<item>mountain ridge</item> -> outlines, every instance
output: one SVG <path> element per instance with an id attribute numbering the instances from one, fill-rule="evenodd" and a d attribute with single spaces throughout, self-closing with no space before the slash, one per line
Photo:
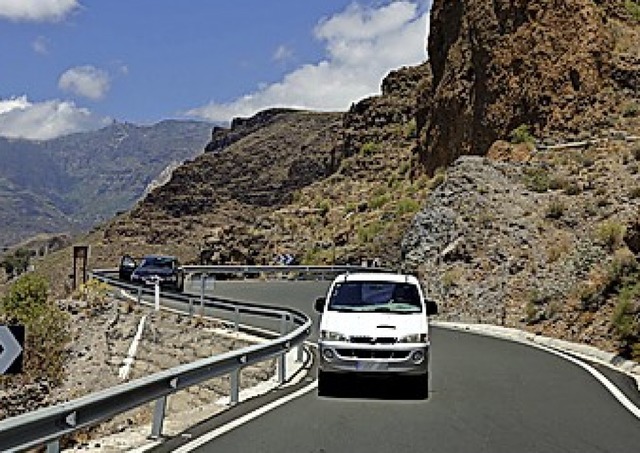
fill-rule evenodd
<path id="1" fill-rule="evenodd" d="M 79 232 L 90 228 L 123 210 L 129 209 L 144 192 L 147 186 L 169 165 L 175 165 L 201 153 L 209 139 L 211 124 L 202 122 L 167 120 L 150 126 L 139 126 L 128 123 L 116 123 L 96 131 L 72 134 L 45 141 L 37 141 L 0 138 L 0 177 L 3 196 L 0 200 L 0 210 L 3 214 L 3 228 L 0 234 L 0 247 L 5 248 L 41 233 Z"/>

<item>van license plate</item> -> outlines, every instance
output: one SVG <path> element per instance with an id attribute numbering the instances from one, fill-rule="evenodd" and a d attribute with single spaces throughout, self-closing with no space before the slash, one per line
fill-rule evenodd
<path id="1" fill-rule="evenodd" d="M 356 370 L 366 372 L 379 372 L 388 370 L 388 364 L 383 362 L 358 361 L 356 364 Z"/>

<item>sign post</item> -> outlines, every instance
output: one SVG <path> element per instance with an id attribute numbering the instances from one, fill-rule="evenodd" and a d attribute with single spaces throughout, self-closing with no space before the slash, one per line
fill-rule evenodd
<path id="1" fill-rule="evenodd" d="M 23 349 L 25 334 L 24 326 L 0 326 L 0 375 L 5 374 L 19 374 L 22 370 Z"/>
<path id="2" fill-rule="evenodd" d="M 72 289 L 76 291 L 78 284 L 78 262 L 80 262 L 81 270 L 81 274 L 82 284 L 86 283 L 87 279 L 87 264 L 89 257 L 89 246 L 73 246 L 73 260 Z"/>

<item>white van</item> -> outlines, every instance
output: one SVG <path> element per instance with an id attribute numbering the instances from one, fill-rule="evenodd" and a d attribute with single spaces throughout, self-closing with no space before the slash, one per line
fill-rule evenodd
<path id="1" fill-rule="evenodd" d="M 415 376 L 418 384 L 427 387 L 430 342 L 428 316 L 438 312 L 435 302 L 425 300 L 419 281 L 414 276 L 388 273 L 358 273 L 340 275 L 333 282 L 326 297 L 316 299 L 315 309 L 322 314 L 318 342 L 320 359 L 318 376 L 319 392 L 323 393 L 335 376 L 344 373 L 356 373 L 380 375 L 386 374 Z"/>

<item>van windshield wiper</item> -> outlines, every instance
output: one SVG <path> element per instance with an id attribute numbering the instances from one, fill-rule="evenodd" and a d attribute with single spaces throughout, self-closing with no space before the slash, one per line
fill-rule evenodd
<path id="1" fill-rule="evenodd" d="M 332 310 L 339 312 L 355 312 L 360 311 L 358 308 L 349 306 L 339 305 L 336 305 L 328 307 Z"/>

